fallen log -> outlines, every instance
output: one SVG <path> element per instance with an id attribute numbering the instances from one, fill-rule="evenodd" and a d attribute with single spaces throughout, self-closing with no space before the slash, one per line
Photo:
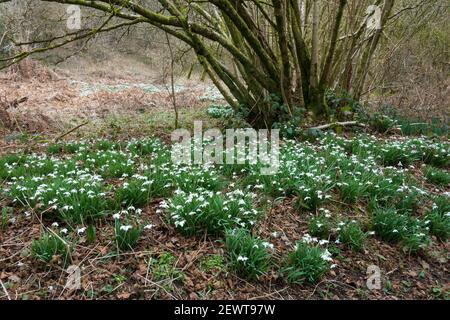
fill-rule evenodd
<path id="1" fill-rule="evenodd" d="M 336 122 L 328 124 L 318 126 L 314 127 L 308 128 L 308 130 L 321 130 L 330 128 L 334 126 L 355 126 L 366 127 L 366 125 L 362 123 L 355 121 L 348 121 L 346 122 Z"/>

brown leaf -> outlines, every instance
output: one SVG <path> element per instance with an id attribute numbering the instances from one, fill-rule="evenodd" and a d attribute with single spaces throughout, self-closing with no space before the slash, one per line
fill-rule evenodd
<path id="1" fill-rule="evenodd" d="M 116 296 L 120 299 L 129 299 L 131 295 L 131 293 L 125 292 L 119 294 Z"/>
<path id="2" fill-rule="evenodd" d="M 189 299 L 192 300 L 198 300 L 198 296 L 195 292 L 191 292 L 189 295 Z"/>

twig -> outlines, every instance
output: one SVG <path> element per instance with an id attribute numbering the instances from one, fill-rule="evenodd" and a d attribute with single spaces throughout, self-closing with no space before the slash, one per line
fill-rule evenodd
<path id="1" fill-rule="evenodd" d="M 3 289 L 4 293 L 5 293 L 8 300 L 11 300 L 11 298 L 7 290 L 2 281 L 1 279 L 0 282 L 0 283 Z"/>
<path id="2" fill-rule="evenodd" d="M 88 121 L 85 122 L 75 127 L 64 133 L 56 138 L 55 138 L 54 142 L 56 143 L 57 142 L 64 137 L 80 128 L 83 126 L 87 125 L 90 122 Z"/>
<path id="3" fill-rule="evenodd" d="M 276 294 L 280 294 L 280 293 L 285 291 L 290 288 L 289 287 L 285 287 L 285 288 L 263 295 L 255 297 L 249 298 L 249 300 L 256 300 L 267 299 L 267 298 L 272 296 Z"/>

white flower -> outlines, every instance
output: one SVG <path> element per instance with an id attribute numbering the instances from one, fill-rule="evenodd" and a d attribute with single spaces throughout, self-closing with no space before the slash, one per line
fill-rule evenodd
<path id="1" fill-rule="evenodd" d="M 132 227 L 131 225 L 122 225 L 121 227 L 120 225 L 120 230 L 123 231 L 127 232 L 128 231 L 133 228 Z"/>
<path id="2" fill-rule="evenodd" d="M 186 222 L 186 220 L 181 220 L 183 221 L 175 221 L 175 226 L 178 227 L 178 226 L 183 227 Z"/>
<path id="3" fill-rule="evenodd" d="M 53 222 L 51 226 L 56 228 L 57 227 L 60 225 L 56 222 L 54 222 L 54 224 Z"/>
<path id="4" fill-rule="evenodd" d="M 324 253 L 321 254 L 321 258 L 325 261 L 332 261 L 332 257 L 331 259 L 332 254 L 327 250 L 325 250 Z"/>
<path id="5" fill-rule="evenodd" d="M 82 227 L 84 228 L 81 228 L 77 230 L 77 234 L 79 235 L 83 234 L 86 230 L 86 227 Z"/>
<path id="6" fill-rule="evenodd" d="M 250 258 L 243 256 L 238 256 L 237 261 L 241 261 L 244 262 L 248 260 Z"/>
<path id="7" fill-rule="evenodd" d="M 302 242 L 303 242 L 307 244 L 314 243 L 318 242 L 318 239 L 314 237 L 311 237 L 309 234 L 305 234 L 302 238 Z"/>
<path id="8" fill-rule="evenodd" d="M 60 233 L 65 234 L 67 234 L 68 230 L 66 228 L 62 228 L 64 229 L 61 229 Z"/>
<path id="9" fill-rule="evenodd" d="M 120 219 L 120 215 L 121 214 L 117 213 L 113 215 L 113 218 L 116 220 Z"/>
<path id="10" fill-rule="evenodd" d="M 149 225 L 144 226 L 144 229 L 149 230 L 150 230 L 156 225 L 151 224 L 147 224 Z"/>
<path id="11" fill-rule="evenodd" d="M 268 242 L 263 242 L 262 245 L 266 248 L 272 249 L 272 250 L 274 249 L 274 245 Z"/>

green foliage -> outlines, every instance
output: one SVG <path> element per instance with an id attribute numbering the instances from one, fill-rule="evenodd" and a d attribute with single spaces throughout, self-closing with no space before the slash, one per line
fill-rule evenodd
<path id="1" fill-rule="evenodd" d="M 425 218 L 426 219 L 425 223 L 430 227 L 430 233 L 434 235 L 443 241 L 449 240 L 450 236 L 450 200 L 446 196 L 441 196 L 434 199 L 432 207 L 428 212 Z"/>
<path id="2" fill-rule="evenodd" d="M 50 212 L 56 212 L 61 219 L 71 224 L 79 224 L 103 216 L 110 210 L 114 208 L 115 204 L 107 197 L 102 183 L 98 176 L 88 174 L 83 171 L 74 171 L 69 174 L 55 175 L 49 180 L 45 177 L 29 177 L 20 180 L 7 192 L 10 196 L 24 204 L 28 204 Z"/>
<path id="3" fill-rule="evenodd" d="M 258 216 L 258 211 L 252 208 L 252 194 L 246 194 L 240 190 L 235 190 L 225 194 L 200 189 L 196 192 L 188 193 L 180 190 L 162 207 L 167 207 L 170 213 L 169 219 L 179 232 L 189 236 L 201 234 L 205 232 L 212 235 L 222 234 L 226 229 L 232 229 L 238 227 L 249 227 L 254 224 Z"/>
<path id="4" fill-rule="evenodd" d="M 234 111 L 230 106 L 216 105 L 211 105 L 207 110 L 207 114 L 211 117 L 217 119 L 227 119 L 233 116 L 234 115 Z"/>
<path id="5" fill-rule="evenodd" d="M 331 232 L 332 226 L 330 219 L 330 218 L 322 214 L 318 216 L 311 218 L 309 222 L 308 227 L 309 232 L 312 236 L 321 238 L 322 239 L 328 239 L 329 236 Z"/>
<path id="6" fill-rule="evenodd" d="M 7 228 L 9 217 L 12 212 L 11 208 L 7 207 L 2 207 L 1 211 L 0 224 L 0 230 L 4 230 Z"/>
<path id="7" fill-rule="evenodd" d="M 159 254 L 157 259 L 152 258 L 150 262 L 150 267 L 152 279 L 155 281 L 182 279 L 184 275 L 182 272 L 175 267 L 176 259 L 170 252 L 163 252 Z"/>
<path id="8" fill-rule="evenodd" d="M 47 147 L 47 153 L 50 154 L 57 154 L 62 153 L 73 154 L 86 150 L 87 146 L 85 143 L 79 142 L 73 142 L 71 143 L 58 143 L 52 144 Z"/>
<path id="9" fill-rule="evenodd" d="M 424 175 L 427 180 L 431 183 L 441 186 L 445 187 L 450 185 L 450 174 L 447 172 L 433 167 L 427 166 L 424 170 Z"/>
<path id="10" fill-rule="evenodd" d="M 387 131 L 395 126 L 400 128 L 401 133 L 406 136 L 410 136 L 414 135 L 418 136 L 422 135 L 433 136 L 446 136 L 449 132 L 449 127 L 447 123 L 435 118 L 430 121 L 425 121 L 422 119 L 407 118 L 399 114 L 398 107 L 386 104 L 381 107 L 379 111 L 366 117 L 365 122 L 368 122 L 374 130 L 380 133 L 386 133 Z"/>
<path id="11" fill-rule="evenodd" d="M 378 113 L 374 113 L 376 114 L 371 115 L 369 121 L 370 126 L 377 132 L 382 134 L 386 133 L 389 129 L 391 129 L 396 126 L 396 121 L 388 116 Z"/>
<path id="12" fill-rule="evenodd" d="M 96 240 L 96 230 L 95 226 L 91 224 L 91 225 L 88 226 L 86 232 L 86 238 L 88 243 L 90 244 L 94 244 Z"/>
<path id="13" fill-rule="evenodd" d="M 340 226 L 340 230 L 338 232 L 338 237 L 339 241 L 347 246 L 353 250 L 360 251 L 363 249 L 365 240 L 366 240 L 366 233 L 362 230 L 360 224 L 355 221 L 347 222 Z"/>
<path id="14" fill-rule="evenodd" d="M 77 153 L 77 159 L 83 161 L 84 166 L 89 169 L 99 174 L 104 178 L 116 178 L 127 177 L 132 175 L 134 171 L 134 159 L 126 153 L 121 151 L 111 150 L 106 151 L 98 150 L 100 151 Z"/>
<path id="15" fill-rule="evenodd" d="M 344 91 L 338 92 L 331 90 L 327 90 L 325 94 L 326 103 L 327 103 L 329 110 L 331 116 L 333 120 L 340 121 L 353 120 L 356 114 L 363 112 L 363 108 L 362 104 L 358 101 L 354 100 L 349 93 Z"/>
<path id="16" fill-rule="evenodd" d="M 168 181 L 167 176 L 161 173 L 156 172 L 146 175 L 134 175 L 132 179 L 124 182 L 123 185 L 116 190 L 116 198 L 119 203 L 124 206 L 134 206 L 141 207 L 145 205 L 153 198 L 168 195 L 171 188 L 171 183 Z"/>
<path id="17" fill-rule="evenodd" d="M 411 217 L 405 214 L 400 214 L 394 209 L 378 209 L 372 213 L 372 221 L 373 227 L 377 235 L 382 239 L 389 242 L 401 242 L 403 246 L 411 252 L 415 252 L 428 245 L 429 241 L 428 233 L 423 223 L 419 220 Z"/>
<path id="18" fill-rule="evenodd" d="M 116 218 L 115 225 L 115 238 L 118 248 L 123 251 L 132 250 L 137 244 L 141 235 L 141 231 L 140 227 L 137 227 L 130 224 L 123 224 Z"/>
<path id="19" fill-rule="evenodd" d="M 31 248 L 31 253 L 33 257 L 44 262 L 51 262 L 54 256 L 59 256 L 65 261 L 69 253 L 69 249 L 68 246 L 61 238 L 51 234 L 45 233 L 38 239 L 32 241 Z"/>
<path id="20" fill-rule="evenodd" d="M 224 271 L 226 267 L 225 268 L 225 263 L 224 258 L 222 255 L 214 254 L 206 256 L 200 260 L 200 269 L 205 272 L 211 272 L 216 275 Z"/>
<path id="21" fill-rule="evenodd" d="M 126 149 L 132 154 L 141 156 L 145 155 L 156 154 L 161 152 L 165 150 L 166 148 L 159 139 L 151 138 L 146 138 L 148 139 L 144 139 L 138 140 L 134 139 L 128 142 Z"/>
<path id="22" fill-rule="evenodd" d="M 93 147 L 94 149 L 99 150 L 105 151 L 112 150 L 117 150 L 120 146 L 120 144 L 109 140 L 98 140 L 94 143 Z"/>
<path id="23" fill-rule="evenodd" d="M 329 262 L 331 258 L 328 251 L 317 246 L 310 246 L 302 242 L 297 242 L 295 250 L 289 253 L 284 267 L 283 266 L 282 272 L 286 277 L 287 282 L 292 283 L 301 284 L 306 281 L 307 282 L 314 283 L 318 281 L 330 268 Z"/>
<path id="24" fill-rule="evenodd" d="M 228 261 L 231 268 L 239 275 L 248 279 L 255 279 L 262 275 L 267 271 L 270 261 L 270 254 L 268 251 L 270 244 L 258 238 L 251 236 L 247 230 L 241 229 L 235 229 L 226 232 L 225 239 L 225 245 L 227 252 Z"/>
<path id="25" fill-rule="evenodd" d="M 435 118 L 429 123 L 425 123 L 420 119 L 409 119 L 399 118 L 397 121 L 403 135 L 410 136 L 414 135 L 419 136 L 419 135 L 436 136 L 446 136 L 450 133 L 448 123 L 443 123 L 439 120 Z"/>
<path id="26" fill-rule="evenodd" d="M 422 147 L 423 161 L 427 164 L 437 167 L 441 167 L 444 168 L 450 166 L 450 149 L 448 143 L 434 143 L 436 144 L 431 144 Z"/>

